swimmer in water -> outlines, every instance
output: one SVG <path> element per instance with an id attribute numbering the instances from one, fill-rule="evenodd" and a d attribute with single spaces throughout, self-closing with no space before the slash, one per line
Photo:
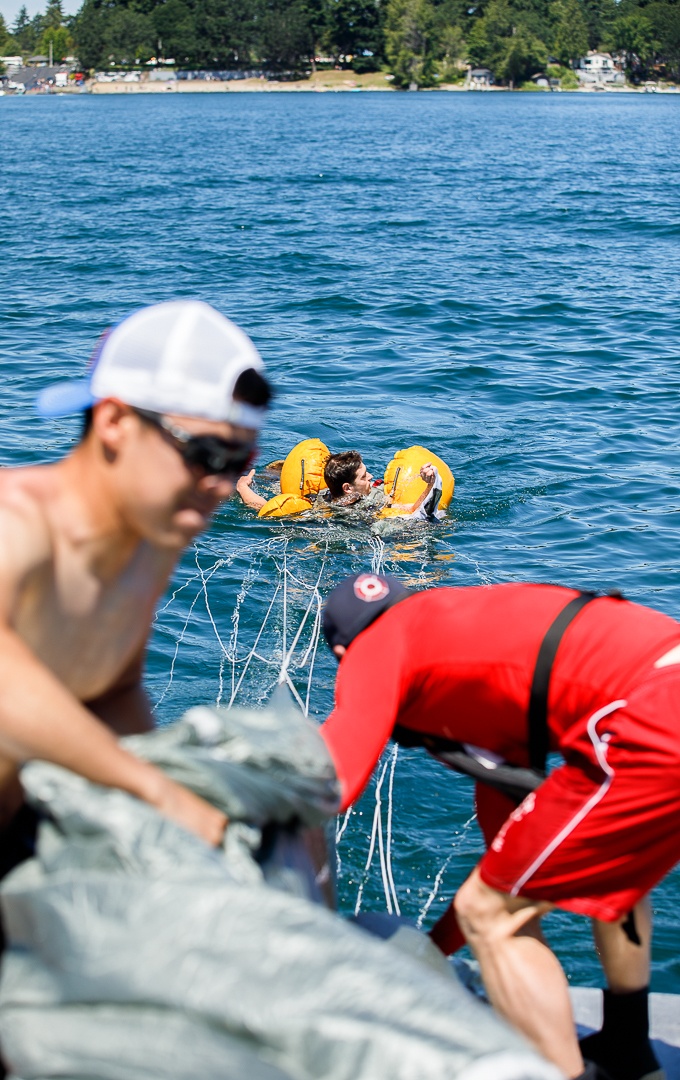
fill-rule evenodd
<path id="1" fill-rule="evenodd" d="M 422 466 L 420 475 L 427 485 L 421 496 L 412 504 L 395 504 L 385 492 L 382 481 L 375 481 L 357 450 L 347 450 L 329 456 L 324 468 L 324 479 L 327 486 L 320 494 L 320 500 L 326 505 L 337 507 L 358 507 L 377 511 L 386 506 L 402 510 L 405 517 L 416 516 L 426 519 L 434 515 L 441 493 L 441 482 L 437 468 L 429 462 Z M 258 512 L 267 503 L 266 499 L 252 490 L 255 470 L 251 469 L 249 473 L 238 480 L 236 490 L 245 505 Z M 281 464 L 277 461 L 273 466 Z"/>

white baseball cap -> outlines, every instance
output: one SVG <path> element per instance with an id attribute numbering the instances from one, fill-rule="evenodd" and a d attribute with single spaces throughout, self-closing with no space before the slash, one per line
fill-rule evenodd
<path id="1" fill-rule="evenodd" d="M 83 411 L 104 398 L 117 398 L 131 406 L 159 413 L 168 413 L 227 422 L 258 429 L 263 425 L 266 410 L 233 399 L 234 387 L 240 375 L 247 369 L 263 369 L 263 362 L 251 340 L 240 328 L 206 303 L 193 300 L 180 300 L 161 303 L 144 308 L 129 316 L 102 337 L 95 351 L 88 377 L 52 384 L 39 394 L 36 406 L 40 415 L 54 417 Z"/>

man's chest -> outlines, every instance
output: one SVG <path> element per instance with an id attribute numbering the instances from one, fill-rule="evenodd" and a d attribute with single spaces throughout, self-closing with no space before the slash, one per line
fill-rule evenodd
<path id="1" fill-rule="evenodd" d="M 21 597 L 14 624 L 16 630 L 36 655 L 80 700 L 87 701 L 99 696 L 111 688 L 144 645 L 157 600 L 164 586 L 166 576 L 147 558 L 139 557 L 108 582 L 66 560 L 37 576 L 28 586 Z"/>

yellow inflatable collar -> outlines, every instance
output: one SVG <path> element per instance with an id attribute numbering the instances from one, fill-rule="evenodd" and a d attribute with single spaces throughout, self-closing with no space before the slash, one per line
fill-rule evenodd
<path id="1" fill-rule="evenodd" d="M 438 506 L 439 510 L 446 510 L 452 499 L 455 481 L 451 470 L 443 460 L 422 446 L 414 445 L 404 450 L 398 451 L 388 465 L 384 477 L 384 489 L 386 495 L 392 495 L 394 504 L 411 505 L 422 495 L 426 485 L 420 476 L 420 470 L 423 465 L 429 462 L 437 467 L 442 481 L 442 494 Z M 380 513 L 381 517 L 403 516 L 404 511 L 396 505 L 383 508 Z"/>
<path id="2" fill-rule="evenodd" d="M 324 479 L 324 467 L 330 455 L 329 448 L 318 439 L 307 439 L 297 444 L 290 452 L 283 463 L 280 479 L 281 493 L 268 501 L 258 512 L 258 518 L 280 517 L 298 514 L 313 507 L 309 496 L 315 496 L 327 486 Z"/>

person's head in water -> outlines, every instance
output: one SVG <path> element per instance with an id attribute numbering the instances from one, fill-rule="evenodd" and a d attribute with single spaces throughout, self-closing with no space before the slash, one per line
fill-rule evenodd
<path id="1" fill-rule="evenodd" d="M 100 340 L 87 378 L 49 386 L 40 396 L 37 409 L 45 416 L 61 416 L 80 411 L 86 413 L 84 438 L 77 452 L 86 456 L 97 473 L 102 494 L 131 532 L 159 546 L 180 549 L 206 526 L 219 504 L 233 493 L 236 479 L 247 470 L 255 454 L 257 437 L 271 396 L 259 354 L 246 334 L 213 308 L 203 302 L 186 300 L 157 304 L 133 313 Z"/>
<path id="2" fill-rule="evenodd" d="M 342 657 L 353 640 L 387 610 L 413 594 L 394 576 L 363 573 L 346 579 L 331 592 L 325 606 L 323 616 L 323 632 L 330 647 L 338 659 Z"/>
<path id="3" fill-rule="evenodd" d="M 324 468 L 324 478 L 332 500 L 355 496 L 360 497 L 370 494 L 373 478 L 363 461 L 361 455 L 355 449 L 334 454 L 329 457 Z"/>

